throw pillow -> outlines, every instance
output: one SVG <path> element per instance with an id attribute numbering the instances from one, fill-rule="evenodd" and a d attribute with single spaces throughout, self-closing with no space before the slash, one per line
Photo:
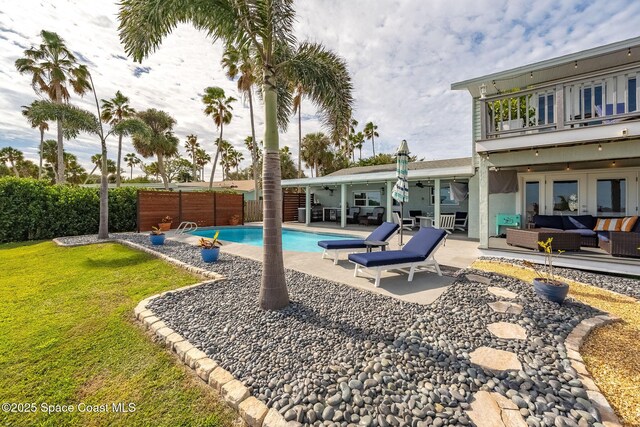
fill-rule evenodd
<path id="1" fill-rule="evenodd" d="M 633 228 L 638 218 L 637 216 L 632 216 L 630 217 L 625 217 L 622 221 L 620 231 L 628 232 L 632 231 Z"/>
<path id="2" fill-rule="evenodd" d="M 599 218 L 593 231 L 620 231 L 622 223 L 622 218 Z"/>

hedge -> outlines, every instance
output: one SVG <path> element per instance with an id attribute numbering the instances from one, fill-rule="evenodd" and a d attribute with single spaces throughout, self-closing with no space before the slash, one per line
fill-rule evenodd
<path id="1" fill-rule="evenodd" d="M 52 185 L 40 180 L 8 177 L 0 179 L 0 242 L 48 239 L 61 236 L 93 234 L 98 233 L 99 217 L 99 189 Z M 128 187 L 109 189 L 109 232 L 133 231 L 136 229 L 137 189 Z"/>

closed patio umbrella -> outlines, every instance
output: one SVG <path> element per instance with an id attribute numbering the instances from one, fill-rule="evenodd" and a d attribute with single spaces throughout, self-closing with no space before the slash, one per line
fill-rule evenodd
<path id="1" fill-rule="evenodd" d="M 400 218 L 400 246 L 403 246 L 403 224 L 402 224 L 404 216 L 403 211 L 403 204 L 409 201 L 409 191 L 407 177 L 408 179 L 408 163 L 409 149 L 406 140 L 403 139 L 396 153 L 397 159 L 397 171 L 396 169 L 397 180 L 392 191 L 392 197 L 399 202 L 401 207 Z"/>

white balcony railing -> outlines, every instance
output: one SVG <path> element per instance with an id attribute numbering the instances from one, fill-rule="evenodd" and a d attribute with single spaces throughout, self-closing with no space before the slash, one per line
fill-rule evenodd
<path id="1" fill-rule="evenodd" d="M 630 70 L 551 85 L 528 90 L 517 91 L 483 100 L 485 114 L 481 139 L 493 139 L 555 131 L 567 128 L 579 128 L 589 126 L 601 126 L 632 120 L 640 120 L 640 68 Z"/>

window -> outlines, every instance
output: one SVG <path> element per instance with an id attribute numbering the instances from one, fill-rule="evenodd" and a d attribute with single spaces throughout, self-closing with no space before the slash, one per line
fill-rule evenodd
<path id="1" fill-rule="evenodd" d="M 555 123 L 554 110 L 554 94 L 544 94 L 538 96 L 538 125 L 551 124 Z"/>
<path id="2" fill-rule="evenodd" d="M 527 222 L 533 222 L 533 216 L 539 214 L 540 185 L 540 181 L 531 181 L 525 183 L 525 206 L 526 216 Z"/>
<path id="3" fill-rule="evenodd" d="M 446 186 L 441 186 L 440 191 L 440 204 L 447 206 L 447 205 L 456 206 L 460 204 L 456 201 L 452 200 L 449 185 L 444 185 Z M 430 187 L 430 196 L 431 206 L 435 205 L 434 191 L 434 187 Z"/>
<path id="4" fill-rule="evenodd" d="M 596 188 L 597 194 L 597 208 L 598 216 L 612 216 L 625 215 L 626 211 L 626 179 L 598 179 Z"/>
<path id="5" fill-rule="evenodd" d="M 565 181 L 553 181 L 553 214 L 565 214 L 569 215 L 577 213 L 579 205 L 578 200 L 578 180 L 569 180 Z"/>
<path id="6" fill-rule="evenodd" d="M 354 192 L 354 206 L 363 207 L 370 207 L 381 206 L 381 191 L 363 191 L 361 192 Z"/>
<path id="7" fill-rule="evenodd" d="M 637 107 L 636 91 L 637 89 L 637 82 L 636 78 L 632 78 L 628 80 L 628 111 L 631 112 L 636 111 Z"/>

